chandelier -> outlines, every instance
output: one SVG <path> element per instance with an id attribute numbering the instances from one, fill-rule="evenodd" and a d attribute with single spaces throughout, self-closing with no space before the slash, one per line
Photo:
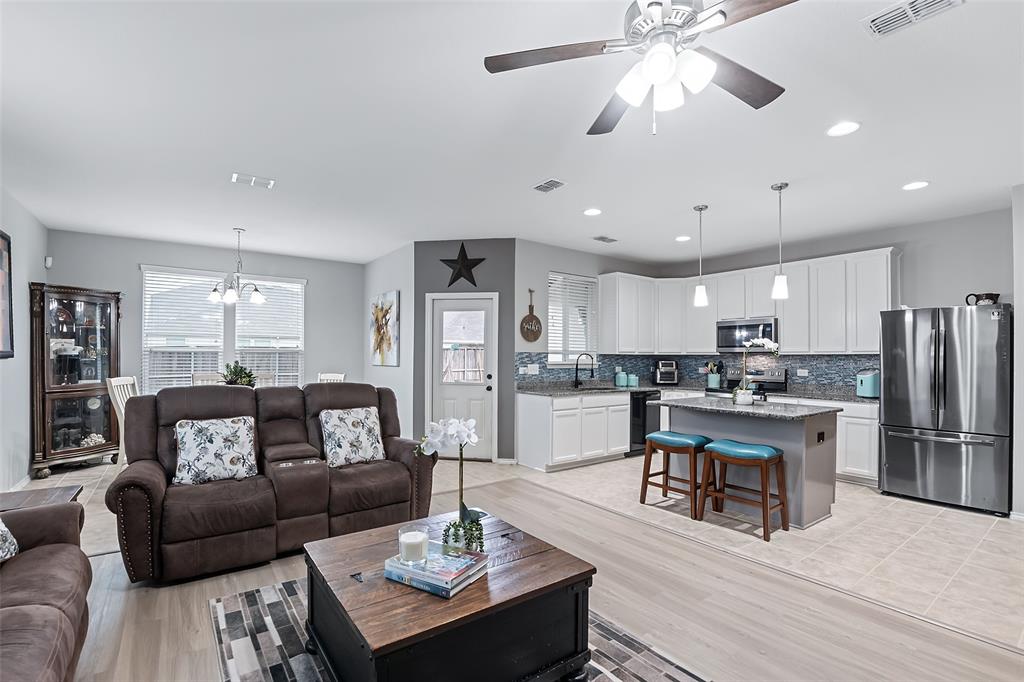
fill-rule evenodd
<path id="1" fill-rule="evenodd" d="M 241 279 L 242 269 L 242 261 L 240 247 L 241 234 L 245 232 L 245 228 L 234 228 L 237 237 L 236 254 L 236 264 L 235 271 L 221 282 L 215 284 L 208 296 L 208 300 L 215 303 L 234 304 L 239 300 L 240 296 L 245 294 L 247 290 L 251 287 L 250 302 L 256 304 L 263 304 L 267 299 L 253 282 L 242 283 Z"/>

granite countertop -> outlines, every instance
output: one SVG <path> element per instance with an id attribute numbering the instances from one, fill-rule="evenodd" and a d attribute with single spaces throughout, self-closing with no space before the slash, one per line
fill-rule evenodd
<path id="1" fill-rule="evenodd" d="M 614 387 L 610 382 L 598 381 L 585 381 L 582 387 L 577 389 L 572 387 L 571 382 L 556 381 L 550 382 L 516 383 L 516 393 L 557 397 L 573 395 L 596 394 L 616 392 L 659 391 L 665 392 L 680 391 L 703 391 L 706 386 L 704 382 L 686 379 L 675 385 L 654 385 L 646 383 L 636 387 Z M 878 398 L 866 398 L 857 396 L 855 387 L 841 385 L 791 384 L 786 392 L 769 393 L 767 402 L 771 403 L 774 396 L 872 404 L 878 404 Z"/>
<path id="2" fill-rule="evenodd" d="M 689 399 L 680 399 L 649 401 L 649 405 L 665 406 L 703 412 L 723 414 L 733 414 L 750 417 L 794 421 L 801 421 L 814 416 L 837 413 L 843 411 L 838 408 L 822 407 L 807 405 L 798 405 L 755 401 L 754 405 L 734 405 L 729 398 L 691 398 Z"/>
<path id="3" fill-rule="evenodd" d="M 634 387 L 616 387 L 612 384 L 601 382 L 585 383 L 579 388 L 573 388 L 570 382 L 566 383 L 558 382 L 541 382 L 532 384 L 517 384 L 516 389 L 517 393 L 555 397 L 578 395 L 591 395 L 608 394 L 620 392 L 656 391 L 666 387 L 646 384 Z"/>

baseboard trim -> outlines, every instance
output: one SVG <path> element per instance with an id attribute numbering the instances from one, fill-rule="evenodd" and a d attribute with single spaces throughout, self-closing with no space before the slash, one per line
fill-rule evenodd
<path id="1" fill-rule="evenodd" d="M 26 476 L 10 488 L 9 492 L 13 492 L 18 491 L 22 489 L 30 482 L 31 478 L 30 476 Z"/>
<path id="2" fill-rule="evenodd" d="M 1014 520 L 1019 521 L 1024 521 L 1024 511 L 1011 511 L 1009 517 Z"/>

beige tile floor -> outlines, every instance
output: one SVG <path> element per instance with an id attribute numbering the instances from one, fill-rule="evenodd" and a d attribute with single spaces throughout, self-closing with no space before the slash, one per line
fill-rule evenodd
<path id="1" fill-rule="evenodd" d="M 466 504 L 473 505 L 473 487 L 518 476 L 601 507 L 676 532 L 733 553 L 1013 647 L 1024 649 L 1024 522 L 884 496 L 869 487 L 839 482 L 832 517 L 807 530 L 773 531 L 771 543 L 761 541 L 760 520 L 709 513 L 703 523 L 689 519 L 689 499 L 675 496 L 664 498 L 652 488 L 646 505 L 638 503 L 642 458 L 630 458 L 549 474 L 518 466 L 468 462 L 464 470 Z M 120 466 L 109 464 L 77 469 L 56 470 L 50 479 L 30 482 L 30 488 L 78 483 L 86 487 L 79 500 L 87 507 L 82 549 L 91 555 L 117 550 L 115 517 L 104 506 L 103 493 Z M 458 489 L 458 465 L 452 461 L 440 461 L 435 469 L 434 492 L 438 494 Z"/>

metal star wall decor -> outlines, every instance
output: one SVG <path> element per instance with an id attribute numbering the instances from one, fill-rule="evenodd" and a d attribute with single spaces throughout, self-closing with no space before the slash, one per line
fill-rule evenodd
<path id="1" fill-rule="evenodd" d="M 487 259 L 483 258 L 469 258 L 467 254 L 464 242 L 461 244 L 458 256 L 454 259 L 440 259 L 442 263 L 451 268 L 452 272 L 449 282 L 448 287 L 450 287 L 460 279 L 464 279 L 474 286 L 477 286 L 472 270 Z"/>

